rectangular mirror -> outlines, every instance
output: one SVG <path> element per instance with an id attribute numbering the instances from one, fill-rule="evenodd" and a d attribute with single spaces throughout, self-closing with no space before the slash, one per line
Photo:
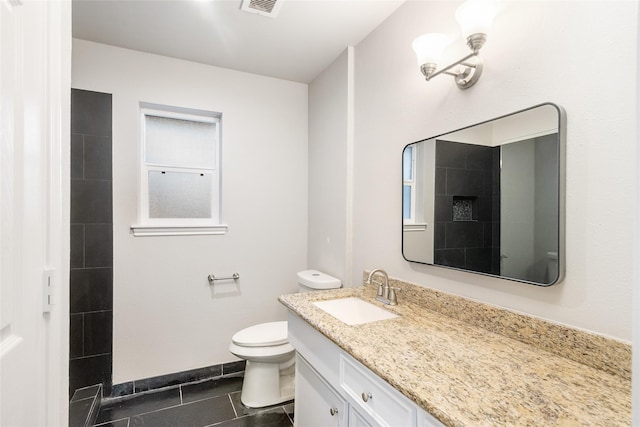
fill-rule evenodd
<path id="1" fill-rule="evenodd" d="M 564 110 L 555 104 L 546 103 L 452 132 L 409 144 L 404 148 L 402 158 L 403 173 L 402 210 L 403 215 L 402 254 L 407 261 L 452 268 L 542 286 L 550 286 L 561 281 L 564 271 L 564 140 L 566 122 Z"/>

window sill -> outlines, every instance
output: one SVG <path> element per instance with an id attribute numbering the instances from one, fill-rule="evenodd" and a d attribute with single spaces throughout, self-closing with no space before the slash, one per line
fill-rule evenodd
<path id="1" fill-rule="evenodd" d="M 416 223 L 412 224 L 404 224 L 403 227 L 403 231 L 407 232 L 426 231 L 428 224 L 424 223 Z"/>
<path id="2" fill-rule="evenodd" d="M 222 235 L 226 234 L 228 230 L 228 225 L 222 225 L 202 226 L 188 226 L 172 225 L 168 226 L 156 225 L 132 225 L 131 230 L 134 236 L 138 237 L 159 236 L 177 236 L 200 235 Z"/>

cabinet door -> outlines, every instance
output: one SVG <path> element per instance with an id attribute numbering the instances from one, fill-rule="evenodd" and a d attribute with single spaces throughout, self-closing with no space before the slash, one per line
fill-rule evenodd
<path id="1" fill-rule="evenodd" d="M 301 427 L 347 427 L 348 411 L 348 407 L 347 402 L 332 389 L 308 364 L 299 354 L 296 358 L 296 380 L 295 403 L 295 425 Z M 366 424 L 356 424 L 364 426 Z"/>
<path id="2" fill-rule="evenodd" d="M 349 427 L 373 427 L 374 424 L 369 423 L 363 415 L 358 412 L 354 408 L 350 406 L 349 409 Z"/>

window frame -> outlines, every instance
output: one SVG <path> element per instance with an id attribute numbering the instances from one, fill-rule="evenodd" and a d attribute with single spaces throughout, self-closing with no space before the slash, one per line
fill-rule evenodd
<path id="1" fill-rule="evenodd" d="M 406 180 L 404 166 L 403 164 L 403 195 L 404 193 L 404 188 L 409 186 L 410 194 L 410 202 L 409 217 L 407 218 L 404 217 L 404 205 L 403 208 L 403 224 L 410 225 L 416 223 L 416 159 L 416 151 L 417 151 L 415 146 L 405 147 L 405 151 L 407 148 L 411 148 L 411 167 L 410 165 L 411 178 Z"/>
<path id="2" fill-rule="evenodd" d="M 144 103 L 140 103 L 140 134 L 138 146 L 138 224 L 132 225 L 131 230 L 135 236 L 182 235 L 217 234 L 225 234 L 229 228 L 221 220 L 221 114 L 208 111 Z M 175 164 L 158 162 L 146 162 L 146 125 L 148 116 L 215 124 L 214 161 L 210 164 L 184 166 Z M 158 171 L 192 173 L 212 175 L 211 196 L 211 218 L 150 218 L 149 213 L 149 175 L 150 171 Z"/>

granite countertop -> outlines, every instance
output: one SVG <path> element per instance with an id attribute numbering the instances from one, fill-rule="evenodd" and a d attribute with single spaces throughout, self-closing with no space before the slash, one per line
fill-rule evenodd
<path id="1" fill-rule="evenodd" d="M 469 322 L 427 307 L 426 298 L 442 297 L 441 293 L 421 289 L 417 286 L 395 281 L 392 285 L 401 287 L 398 306 L 383 306 L 401 317 L 351 327 L 311 304 L 316 301 L 354 296 L 381 306 L 375 299 L 375 288 L 370 286 L 280 296 L 280 302 L 407 397 L 448 426 L 618 426 L 631 425 L 630 345 L 586 333 L 563 330 L 557 343 L 544 342 L 544 336 L 553 336 L 553 326 L 536 319 L 525 322 L 505 317 L 520 330 L 502 334 L 477 325 L 503 317 L 498 309 L 464 299 L 462 317 L 468 316 L 470 311 L 479 310 L 484 322 Z M 460 297 L 452 297 L 442 306 L 449 310 L 453 309 Z M 574 354 L 569 354 L 573 349 L 553 349 L 555 344 L 561 347 L 576 347 Z M 538 346 L 536 337 L 540 337 L 542 345 Z M 510 316 L 520 316 L 508 311 Z"/>

